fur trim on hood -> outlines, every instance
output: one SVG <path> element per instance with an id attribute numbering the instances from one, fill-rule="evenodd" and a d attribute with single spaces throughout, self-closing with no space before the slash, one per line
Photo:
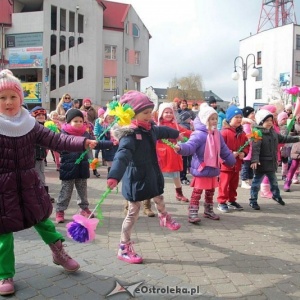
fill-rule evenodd
<path id="1" fill-rule="evenodd" d="M 119 141 L 122 137 L 126 136 L 131 135 L 134 133 L 134 127 L 132 127 L 132 125 L 125 126 L 121 126 L 117 124 L 116 124 L 111 128 L 110 132 L 113 137 L 117 140 Z"/>

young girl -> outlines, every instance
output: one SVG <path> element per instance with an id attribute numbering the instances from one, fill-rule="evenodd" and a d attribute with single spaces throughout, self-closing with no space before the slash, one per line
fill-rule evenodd
<path id="1" fill-rule="evenodd" d="M 231 166 L 235 165 L 235 159 L 233 155 L 226 145 L 222 137 L 217 129 L 218 117 L 217 111 L 205 103 L 200 106 L 200 110 L 198 115 L 194 121 L 194 126 L 195 130 L 187 142 L 176 146 L 178 153 L 185 155 L 193 155 L 191 166 L 191 174 L 194 176 L 190 186 L 193 187 L 189 209 L 188 217 L 188 221 L 192 223 L 196 223 L 200 222 L 200 218 L 198 217 L 199 203 L 203 190 L 205 190 L 204 217 L 214 220 L 219 220 L 219 216 L 214 213 L 213 208 L 213 198 L 216 186 L 218 188 L 218 177 L 220 173 L 220 156 L 226 165 Z"/>
<path id="2" fill-rule="evenodd" d="M 49 197 L 35 169 L 34 153 L 36 144 L 57 151 L 67 150 L 72 151 L 82 151 L 86 148 L 95 148 L 96 142 L 83 138 L 56 134 L 37 122 L 22 105 L 24 99 L 22 86 L 19 80 L 8 70 L 2 70 L 0 74 L 0 141 L 1 145 L 0 150 L 0 222 L 0 295 L 9 295 L 15 292 L 13 279 L 15 272 L 14 242 L 13 233 L 34 226 L 43 240 L 51 249 L 54 263 L 63 267 L 66 271 L 73 272 L 79 269 L 79 264 L 66 253 L 62 243 L 65 239 L 56 229 L 49 217 L 52 211 L 52 205 Z"/>
<path id="3" fill-rule="evenodd" d="M 116 145 L 109 149 L 102 149 L 102 159 L 106 162 L 108 173 L 109 173 L 115 154 L 118 148 L 118 146 Z M 108 128 L 115 119 L 115 117 L 113 116 L 108 115 L 108 111 L 107 110 L 104 114 L 104 117 L 102 125 L 104 131 Z M 103 136 L 101 139 L 101 140 L 110 141 L 115 141 L 114 137 L 111 134 L 110 130 L 108 130 Z"/>
<path id="4" fill-rule="evenodd" d="M 159 164 L 164 177 L 172 178 L 175 186 L 176 195 L 176 199 L 179 201 L 187 202 L 190 200 L 183 195 L 181 182 L 180 177 L 180 172 L 183 168 L 183 163 L 182 156 L 178 154 L 168 145 L 161 140 L 158 140 L 156 146 Z M 158 125 L 167 126 L 176 129 L 182 133 L 188 138 L 192 132 L 192 131 L 178 125 L 174 116 L 173 107 L 172 103 L 163 103 L 159 106 L 158 117 Z M 176 142 L 176 139 L 169 139 L 168 142 L 172 143 Z"/>
<path id="5" fill-rule="evenodd" d="M 160 226 L 166 227 L 172 230 L 178 230 L 181 226 L 166 212 L 164 200 L 162 195 L 164 190 L 164 180 L 159 167 L 156 151 L 156 143 L 158 139 L 169 138 L 176 139 L 179 135 L 178 131 L 168 127 L 162 126 L 155 126 L 152 121 L 152 112 L 154 105 L 146 95 L 137 91 L 129 91 L 120 98 L 120 104 L 128 104 L 133 108 L 135 115 L 131 125 L 114 130 L 113 135 L 119 139 L 119 147 L 116 153 L 110 170 L 108 175 L 107 186 L 113 190 L 122 179 L 122 193 L 125 199 L 129 201 L 128 213 L 124 220 L 122 227 L 120 244 L 117 258 L 130 263 L 142 263 L 143 260 L 141 256 L 135 253 L 131 239 L 131 233 L 134 225 L 138 218 L 142 200 L 153 198 L 157 209 L 160 222 Z"/>
<path id="6" fill-rule="evenodd" d="M 250 144 L 249 151 L 247 156 L 244 158 L 241 171 L 241 188 L 248 189 L 252 188 L 251 187 L 251 182 L 253 178 L 253 170 L 250 168 L 251 162 L 252 146 L 250 142 Z M 255 112 L 253 107 L 247 106 L 246 107 L 242 109 L 243 115 L 242 123 L 243 129 L 246 134 L 250 134 L 252 130 L 252 128 L 255 124 Z"/>
<path id="7" fill-rule="evenodd" d="M 94 132 L 94 136 L 98 141 L 103 131 L 103 127 L 102 125 L 104 117 L 105 110 L 103 108 L 99 108 L 98 111 L 98 117 L 95 121 Z M 98 160 L 99 156 L 100 150 L 96 150 L 95 153 L 95 158 L 97 158 Z"/>
<path id="8" fill-rule="evenodd" d="M 90 175 L 88 157 L 86 154 L 79 164 L 75 163 L 82 153 L 79 152 L 61 152 L 61 163 L 60 172 L 61 188 L 56 206 L 56 223 L 64 223 L 64 212 L 68 207 L 72 194 L 74 186 L 75 184 L 79 199 L 77 203 L 81 209 L 79 213 L 87 218 L 92 214 L 88 207 L 89 203 L 87 197 L 87 179 Z M 62 132 L 66 135 L 73 135 L 89 138 L 91 137 L 87 131 L 87 127 L 84 124 L 84 117 L 82 111 L 75 109 L 70 109 L 66 115 L 66 122 L 62 127 Z M 111 148 L 114 144 L 109 141 L 101 141 L 97 143 L 96 148 Z"/>
<path id="9" fill-rule="evenodd" d="M 257 202 L 259 188 L 264 176 L 267 176 L 270 183 L 272 195 L 272 199 L 281 205 L 285 205 L 285 203 L 281 197 L 276 176 L 277 164 L 277 149 L 279 143 L 295 143 L 300 141 L 300 137 L 293 137 L 288 135 L 284 136 L 277 133 L 273 128 L 273 114 L 269 111 L 261 108 L 256 114 L 256 122 L 259 126 L 255 127 L 262 132 L 262 139 L 256 142 L 253 142 L 251 165 L 254 171 L 254 176 L 250 192 L 249 206 L 256 210 L 260 210 L 260 207 Z"/>
<path id="10" fill-rule="evenodd" d="M 86 111 L 82 111 L 82 113 L 84 117 L 84 125 L 86 126 L 86 130 L 90 136 L 94 139 L 94 127 L 93 123 L 91 123 L 88 119 L 88 115 Z M 92 169 L 94 175 L 98 178 L 100 177 L 100 175 L 97 170 L 97 168 L 95 164 L 90 164 L 90 166 Z M 92 161 L 94 157 L 93 155 L 93 151 L 90 149 L 87 155 L 88 160 L 91 161 Z M 97 150 L 99 150 L 98 148 Z"/>
<path id="11" fill-rule="evenodd" d="M 61 123 L 59 121 L 58 117 L 58 113 L 55 111 L 51 111 L 49 115 L 49 119 L 54 123 L 57 128 L 57 129 L 60 133 L 61 129 Z M 56 151 L 52 151 L 56 166 L 56 170 L 59 171 L 60 167 L 60 153 Z"/>

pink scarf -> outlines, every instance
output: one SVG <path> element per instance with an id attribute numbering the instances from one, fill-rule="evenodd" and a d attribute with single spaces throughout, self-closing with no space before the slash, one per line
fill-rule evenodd
<path id="1" fill-rule="evenodd" d="M 215 168 L 219 168 L 219 164 L 220 164 L 219 160 L 220 150 L 220 136 L 219 131 L 215 129 L 216 130 L 210 131 L 208 132 L 204 153 L 204 160 L 200 165 L 198 169 L 198 171 L 202 171 L 206 166 Z"/>
<path id="2" fill-rule="evenodd" d="M 72 126 L 68 123 L 64 123 L 62 127 L 62 129 L 68 133 L 68 134 L 76 136 L 81 136 L 86 132 L 87 128 L 87 127 L 84 123 L 82 127 L 78 128 L 76 128 Z"/>

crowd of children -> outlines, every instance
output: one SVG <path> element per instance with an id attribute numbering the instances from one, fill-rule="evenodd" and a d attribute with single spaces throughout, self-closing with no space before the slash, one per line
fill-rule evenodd
<path id="1" fill-rule="evenodd" d="M 249 106 L 241 109 L 232 104 L 226 111 L 221 130 L 218 130 L 218 113 L 216 109 L 203 103 L 198 110 L 189 111 L 184 101 L 175 112 L 173 103 L 164 103 L 160 105 L 155 124 L 153 117 L 154 104 L 144 93 L 133 91 L 126 92 L 119 100 L 122 105 L 129 104 L 135 114 L 129 126 L 115 126 L 109 130 L 105 131 L 115 119 L 101 108 L 96 112 L 88 98 L 84 99 L 82 109 L 74 108 L 69 93 L 63 96 L 56 111 L 50 113 L 49 120 L 54 124 L 45 124 L 48 115 L 43 107 L 36 107 L 29 112 L 22 106 L 24 97 L 20 83 L 9 70 L 0 71 L 0 138 L 10 151 L 0 148 L 1 160 L 1 187 L 0 194 L 4 207 L 10 205 L 8 212 L 13 211 L 14 215 L 0 215 L 1 222 L 0 231 L 0 295 L 8 295 L 14 293 L 13 279 L 15 272 L 13 251 L 6 251 L 13 248 L 13 232 L 34 226 L 46 244 L 50 246 L 54 262 L 70 272 L 79 270 L 79 264 L 66 253 L 62 244 L 63 238 L 49 218 L 52 211 L 52 206 L 45 177 L 45 161 L 47 149 L 52 150 L 61 182 L 61 188 L 56 205 L 56 223 L 62 223 L 75 185 L 78 195 L 78 204 L 81 215 L 88 218 L 93 216 L 89 208 L 87 193 L 87 182 L 92 155 L 91 149 L 97 150 L 95 157 L 98 157 L 100 148 L 107 167 L 107 188 L 114 189 L 122 179 L 122 194 L 128 204 L 121 230 L 120 242 L 117 255 L 118 259 L 135 264 L 144 262 L 142 256 L 134 251 L 131 233 L 137 221 L 142 202 L 153 200 L 158 213 L 159 225 L 173 231 L 179 230 L 181 226 L 167 211 L 164 199 L 164 176 L 173 179 L 175 190 L 175 200 L 189 203 L 187 210 L 187 221 L 193 224 L 200 223 L 199 210 L 201 196 L 204 190 L 203 217 L 213 220 L 219 220 L 220 216 L 214 213 L 213 197 L 218 186 L 217 209 L 224 214 L 232 210 L 240 211 L 244 209 L 237 200 L 237 190 L 241 178 L 241 187 L 249 190 L 249 207 L 259 211 L 258 196 L 259 191 L 281 205 L 285 205 L 280 193 L 276 174 L 278 163 L 282 165 L 282 178 L 285 182 L 283 190 L 288 193 L 295 182 L 300 162 L 300 117 L 295 115 L 296 123 L 292 129 L 287 125 L 292 116 L 291 106 L 279 112 L 277 106 L 267 105 L 256 112 Z M 190 200 L 183 195 L 182 184 L 190 184 L 186 176 L 188 171 L 192 177 L 190 185 L 192 191 Z M 16 178 L 16 172 L 21 182 L 7 184 L 6 175 L 12 179 Z M 84 149 L 89 149 L 88 155 L 80 157 Z M 97 177 L 98 171 L 93 168 L 93 173 Z M 8 197 L 15 199 L 8 201 L 4 200 Z M 40 191 L 38 200 L 35 192 Z"/>

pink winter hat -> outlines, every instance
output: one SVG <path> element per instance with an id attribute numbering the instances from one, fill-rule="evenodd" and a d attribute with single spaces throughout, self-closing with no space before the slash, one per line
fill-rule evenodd
<path id="1" fill-rule="evenodd" d="M 136 91 L 132 90 L 124 94 L 120 99 L 120 104 L 129 104 L 132 108 L 134 111 L 136 115 L 146 109 L 151 108 L 153 109 L 154 108 L 154 104 L 149 98 L 146 94 Z"/>
<path id="2" fill-rule="evenodd" d="M 5 69 L 0 72 L 0 92 L 4 91 L 5 90 L 11 90 L 15 92 L 19 95 L 21 103 L 22 104 L 24 100 L 24 96 L 23 89 L 21 83 L 19 79 L 15 77 L 11 71 L 7 69 Z"/>
<path id="3" fill-rule="evenodd" d="M 280 124 L 284 119 L 288 119 L 289 118 L 287 113 L 283 111 L 284 112 L 279 113 L 277 117 L 278 124 Z"/>
<path id="4" fill-rule="evenodd" d="M 103 108 L 99 108 L 98 111 L 98 117 L 99 117 L 105 113 L 105 110 Z"/>
<path id="5" fill-rule="evenodd" d="M 276 107 L 273 105 L 265 105 L 263 106 L 259 109 L 263 109 L 267 110 L 273 114 L 276 113 Z"/>
<path id="6" fill-rule="evenodd" d="M 92 102 L 91 100 L 92 99 L 86 98 L 84 99 L 83 100 L 83 105 L 85 105 L 88 101 L 91 105 Z"/>

